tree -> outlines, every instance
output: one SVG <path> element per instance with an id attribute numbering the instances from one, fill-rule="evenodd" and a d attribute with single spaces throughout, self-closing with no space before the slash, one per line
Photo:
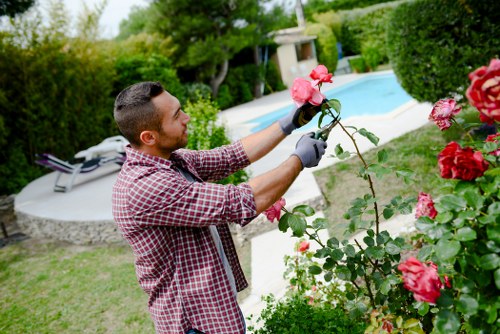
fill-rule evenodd
<path id="1" fill-rule="evenodd" d="M 0 17 L 5 16 L 14 17 L 15 15 L 24 13 L 27 10 L 34 4 L 34 0 L 0 0 Z"/>
<path id="2" fill-rule="evenodd" d="M 174 63 L 182 70 L 193 71 L 197 81 L 209 81 L 213 96 L 217 96 L 218 90 L 227 75 L 230 59 L 237 53 L 245 47 L 253 45 L 255 34 L 255 26 L 249 18 L 255 17 L 260 8 L 257 0 L 208 0 L 204 1 L 194 0 L 179 1 L 175 0 L 155 0 L 153 4 L 156 9 L 156 17 L 152 18 L 155 26 L 161 34 L 171 37 L 176 47 L 173 56 Z"/>

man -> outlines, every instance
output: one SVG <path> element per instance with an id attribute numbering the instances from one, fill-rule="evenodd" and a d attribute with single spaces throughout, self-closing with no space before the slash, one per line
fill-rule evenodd
<path id="1" fill-rule="evenodd" d="M 293 154 L 275 169 L 239 185 L 223 185 L 211 183 L 249 165 L 269 152 L 297 127 L 296 121 L 302 109 L 295 110 L 266 129 L 223 147 L 206 151 L 194 151 L 183 149 L 187 145 L 189 116 L 184 113 L 177 98 L 171 95 L 157 82 L 142 82 L 126 88 L 115 99 L 114 117 L 122 133 L 131 144 L 126 148 L 127 160 L 123 166 L 113 189 L 113 213 L 116 223 L 134 251 L 136 271 L 139 283 L 149 297 L 148 305 L 157 333 L 182 334 L 187 333 L 236 334 L 245 332 L 245 322 L 236 300 L 236 293 L 248 286 L 240 266 L 227 224 L 234 223 L 244 226 L 281 197 L 304 168 L 317 165 L 325 151 L 326 143 L 306 135 L 299 140 Z"/>

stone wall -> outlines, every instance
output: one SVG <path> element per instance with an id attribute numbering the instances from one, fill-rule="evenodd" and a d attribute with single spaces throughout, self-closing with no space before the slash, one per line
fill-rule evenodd
<path id="1" fill-rule="evenodd" d="M 17 223 L 23 232 L 33 238 L 42 238 L 53 239 L 61 241 L 65 241 L 79 245 L 119 243 L 124 242 L 113 220 L 107 221 L 62 221 L 31 216 L 25 213 L 17 212 Z"/>
<path id="2" fill-rule="evenodd" d="M 105 221 L 63 221 L 32 216 L 21 212 L 16 212 L 17 224 L 22 232 L 34 238 L 44 238 L 70 242 L 79 245 L 121 243 L 125 243 L 113 220 Z M 241 245 L 255 236 L 277 228 L 278 224 L 269 222 L 264 215 L 260 215 L 253 221 L 244 227 L 234 224 L 230 225 L 233 236 L 237 245 Z M 323 197 L 319 197 L 301 204 L 307 204 L 318 210 L 324 207 Z"/>

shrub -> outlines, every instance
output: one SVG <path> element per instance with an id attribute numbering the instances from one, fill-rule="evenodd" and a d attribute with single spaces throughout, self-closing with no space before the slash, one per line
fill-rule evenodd
<path id="1" fill-rule="evenodd" d="M 145 81 L 160 81 L 163 85 L 170 93 L 178 98 L 183 103 L 186 99 L 186 92 L 185 88 L 180 82 L 177 76 L 176 71 L 167 57 L 159 54 L 124 54 L 117 57 L 115 64 L 116 77 L 114 83 L 115 88 L 113 94 L 115 96 L 126 87 L 138 82 Z"/>
<path id="2" fill-rule="evenodd" d="M 0 194 L 18 193 L 30 180 L 48 171 L 34 164 L 35 153 L 52 153 L 63 159 L 71 159 L 76 152 L 98 143 L 103 139 L 117 133 L 112 116 L 113 99 L 110 99 L 114 72 L 112 64 L 109 58 L 96 43 L 91 43 L 78 38 L 68 39 L 54 30 L 43 28 L 40 20 L 22 17 L 13 22 L 12 32 L 0 34 L 0 107 L 2 111 L 3 127 L 2 141 L 9 144 L 3 145 L 0 155 L 0 170 L 4 181 L 0 185 Z"/>
<path id="3" fill-rule="evenodd" d="M 277 301 L 273 296 L 269 296 L 265 298 L 267 305 L 262 312 L 258 320 L 265 322 L 262 327 L 256 330 L 252 329 L 254 334 L 280 333 L 281 334 L 300 334 L 307 333 L 322 334 L 341 333 L 349 334 L 364 333 L 365 324 L 352 319 L 343 311 L 341 307 L 336 307 L 329 304 L 324 304 L 316 306 L 310 305 L 304 297 L 297 296 L 279 301 Z"/>
<path id="4" fill-rule="evenodd" d="M 195 150 L 207 150 L 231 143 L 227 136 L 225 127 L 217 123 L 217 115 L 220 110 L 218 108 L 213 102 L 200 96 L 195 102 L 188 101 L 182 109 L 192 118 L 188 124 L 189 132 L 187 148 Z M 244 170 L 241 170 L 223 180 L 219 183 L 228 184 L 226 183 L 238 184 L 248 180 L 248 176 Z"/>
<path id="5" fill-rule="evenodd" d="M 261 75 L 258 67 L 253 64 L 248 64 L 229 69 L 228 75 L 219 89 L 219 93 L 216 100 L 220 108 L 224 109 L 253 100 L 253 91 L 258 79 Z M 224 89 L 222 86 L 228 87 Z"/>
<path id="6" fill-rule="evenodd" d="M 386 46 L 386 29 L 390 14 L 398 3 L 389 3 L 389 4 L 357 11 L 345 12 L 341 32 L 341 39 L 344 55 L 354 55 L 362 53 L 362 48 L 364 43 L 379 49 L 381 62 L 388 62 Z"/>
<path id="7" fill-rule="evenodd" d="M 421 0 L 403 4 L 396 9 L 391 16 L 388 28 L 388 51 L 391 64 L 403 88 L 418 101 L 434 102 L 441 98 L 453 95 L 457 93 L 463 95 L 468 83 L 468 72 L 488 62 L 492 58 L 499 55 L 500 43 L 500 2 L 496 1 L 452 0 Z"/>
<path id="8" fill-rule="evenodd" d="M 269 94 L 287 89 L 283 82 L 277 65 L 273 61 L 269 61 L 266 68 L 265 75 L 265 83 L 264 94 Z"/>
<path id="9" fill-rule="evenodd" d="M 318 61 L 328 67 L 333 69 L 337 67 L 338 58 L 337 41 L 335 35 L 331 29 L 327 25 L 318 23 L 307 25 L 306 30 L 306 35 L 317 35 L 317 40 L 316 46 Z"/>

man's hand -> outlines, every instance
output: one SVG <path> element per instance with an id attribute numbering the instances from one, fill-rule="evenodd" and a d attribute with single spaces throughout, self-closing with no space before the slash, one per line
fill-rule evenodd
<path id="1" fill-rule="evenodd" d="M 296 155 L 301 161 L 303 167 L 316 167 L 324 154 L 327 146 L 327 143 L 321 140 L 314 139 L 314 133 L 311 132 L 302 136 L 296 144 L 296 148 L 292 155 Z"/>
<path id="2" fill-rule="evenodd" d="M 308 102 L 296 109 L 291 109 L 290 113 L 278 120 L 278 121 L 283 132 L 288 135 L 294 130 L 305 125 L 319 112 L 320 112 L 323 104 L 329 100 L 325 99 L 321 105 L 317 106 L 313 105 Z"/>

